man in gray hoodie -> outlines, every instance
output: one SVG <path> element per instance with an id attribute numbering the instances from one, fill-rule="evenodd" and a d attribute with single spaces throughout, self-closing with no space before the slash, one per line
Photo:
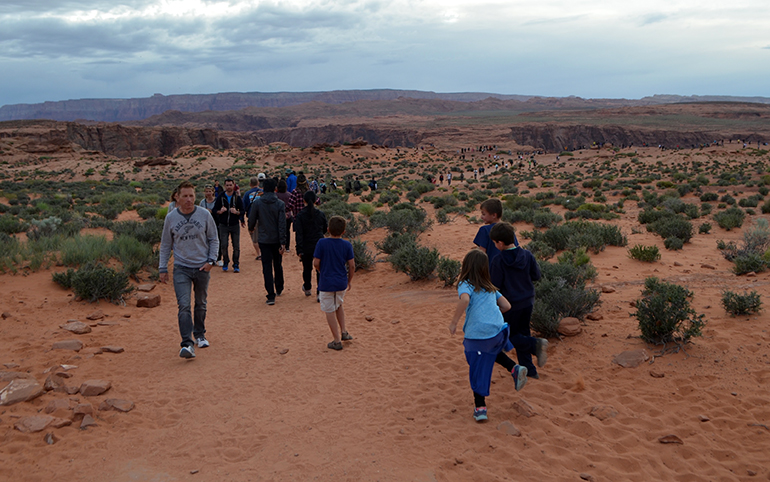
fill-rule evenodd
<path id="1" fill-rule="evenodd" d="M 263 185 L 264 194 L 252 203 L 248 215 L 248 229 L 251 234 L 258 225 L 258 242 L 262 256 L 262 263 L 264 283 L 267 294 L 267 305 L 274 305 L 276 296 L 281 294 L 284 288 L 284 279 L 282 267 L 282 256 L 285 252 L 286 236 L 286 228 L 285 203 L 278 198 L 275 192 L 277 181 L 271 178 L 265 180 Z"/>
<path id="2" fill-rule="evenodd" d="M 167 214 L 164 223 L 160 247 L 160 261 L 159 265 L 160 281 L 165 284 L 168 280 L 168 262 L 173 249 L 174 257 L 173 283 L 178 305 L 178 321 L 180 334 L 182 339 L 179 357 L 190 359 L 195 357 L 193 335 L 199 348 L 208 347 L 209 343 L 205 336 L 205 321 L 207 306 L 207 292 L 210 276 L 209 272 L 216 262 L 219 246 L 219 239 L 217 226 L 211 214 L 207 209 L 195 205 L 195 188 L 188 180 L 180 184 L 176 209 Z M 195 296 L 194 317 L 191 312 L 191 288 Z"/>

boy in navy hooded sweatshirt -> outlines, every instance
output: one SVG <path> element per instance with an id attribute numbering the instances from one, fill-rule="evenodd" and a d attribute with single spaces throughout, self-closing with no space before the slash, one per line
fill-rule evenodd
<path id="1" fill-rule="evenodd" d="M 527 368 L 528 377 L 538 379 L 539 375 L 532 361 L 532 355 L 536 355 L 538 366 L 542 367 L 546 364 L 548 340 L 531 336 L 530 321 L 534 305 L 535 296 L 534 281 L 541 279 L 541 272 L 535 258 L 529 251 L 515 245 L 516 238 L 513 226 L 504 222 L 499 222 L 490 229 L 490 237 L 501 254 L 490 261 L 490 271 L 491 281 L 511 304 L 511 309 L 503 314 L 504 320 L 510 327 L 510 339 L 516 351 L 519 364 Z"/>

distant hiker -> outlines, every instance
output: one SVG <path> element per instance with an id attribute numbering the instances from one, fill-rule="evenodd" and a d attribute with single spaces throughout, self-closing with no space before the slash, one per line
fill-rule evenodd
<path id="1" fill-rule="evenodd" d="M 239 273 L 240 241 L 240 229 L 245 226 L 243 201 L 234 191 L 235 187 L 235 183 L 233 179 L 229 178 L 225 180 L 225 191 L 217 198 L 214 209 L 217 214 L 218 220 L 223 263 L 222 270 L 227 272 L 230 259 L 228 252 L 228 241 L 232 238 L 232 249 L 233 273 Z"/>
<path id="2" fill-rule="evenodd" d="M 313 263 L 315 248 L 319 240 L 323 238 L 328 228 L 326 217 L 324 213 L 315 207 L 317 199 L 315 193 L 310 190 L 304 193 L 303 197 L 304 207 L 299 211 L 295 217 L 294 225 L 296 244 L 296 252 L 303 266 L 303 284 L 302 288 L 305 296 L 311 296 L 311 281 L 313 270 Z M 316 275 L 317 299 L 318 297 L 318 279 L 319 274 L 317 271 Z"/>
<path id="3" fill-rule="evenodd" d="M 284 281 L 282 265 L 282 257 L 284 250 L 286 235 L 286 224 L 285 205 L 275 194 L 276 183 L 275 179 L 265 179 L 264 184 L 264 194 L 251 205 L 249 216 L 249 231 L 253 232 L 258 225 L 258 240 L 262 257 L 262 263 L 264 283 L 267 294 L 267 305 L 275 305 L 275 296 L 280 296 L 284 288 Z"/>
<path id="4" fill-rule="evenodd" d="M 257 198 L 261 196 L 263 189 L 259 186 L 260 182 L 260 177 L 252 177 L 250 180 L 250 189 L 243 195 L 244 212 L 248 215 L 251 205 Z M 256 260 L 261 260 L 261 255 L 256 235 L 257 231 L 255 230 L 251 235 L 252 244 L 255 250 L 256 256 Z M 260 173 L 263 181 L 265 176 Z"/>
<path id="5" fill-rule="evenodd" d="M 286 235 L 284 248 L 287 253 L 290 249 L 290 239 L 291 227 L 293 220 L 293 214 L 290 208 L 290 201 L 292 193 L 287 191 L 287 185 L 284 179 L 278 181 L 276 192 L 277 197 L 284 202 L 285 207 L 286 225 Z"/>

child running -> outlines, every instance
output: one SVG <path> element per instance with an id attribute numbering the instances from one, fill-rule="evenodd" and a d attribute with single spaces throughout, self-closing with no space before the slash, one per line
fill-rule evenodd
<path id="1" fill-rule="evenodd" d="M 313 256 L 313 266 L 320 274 L 320 279 L 318 285 L 321 310 L 326 314 L 326 319 L 335 340 L 327 344 L 328 349 L 339 350 L 343 349 L 342 341 L 353 340 L 346 328 L 345 315 L 343 307 L 344 295 L 351 287 L 351 282 L 355 272 L 355 263 L 352 245 L 349 241 L 342 239 L 346 226 L 346 220 L 339 216 L 334 216 L 329 220 L 328 227 L 330 237 L 321 239 L 317 242 Z"/>
<path id="2" fill-rule="evenodd" d="M 523 388 L 527 380 L 527 369 L 514 363 L 504 352 L 514 348 L 509 339 L 509 327 L 504 321 L 502 313 L 510 309 L 510 304 L 497 290 L 490 280 L 487 254 L 475 249 L 467 253 L 462 264 L 458 287 L 459 301 L 449 328 L 450 334 L 455 334 L 458 322 L 465 312 L 465 322 L 463 326 L 465 354 L 469 367 L 469 378 L 474 397 L 475 407 L 473 416 L 478 423 L 488 420 L 485 397 L 489 395 L 493 366 L 496 361 L 512 374 L 516 391 Z"/>

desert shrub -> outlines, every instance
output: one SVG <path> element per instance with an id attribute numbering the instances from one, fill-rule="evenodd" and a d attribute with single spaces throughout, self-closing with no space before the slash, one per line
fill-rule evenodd
<path id="1" fill-rule="evenodd" d="M 61 258 L 61 262 L 66 266 L 79 266 L 84 265 L 90 262 L 101 261 L 105 261 L 110 257 L 109 248 L 109 244 L 104 236 L 77 236 L 70 238 L 64 240 L 60 246 Z"/>
<path id="2" fill-rule="evenodd" d="M 761 197 L 755 194 L 748 197 L 740 200 L 738 204 L 742 207 L 757 207 L 761 198 Z"/>
<path id="3" fill-rule="evenodd" d="M 151 245 L 142 242 L 131 236 L 123 235 L 115 238 L 109 245 L 109 251 L 110 255 L 120 261 L 125 272 L 130 276 L 136 277 L 138 272 L 145 268 L 154 267 L 158 267 L 158 253 L 153 251 Z"/>
<path id="4" fill-rule="evenodd" d="M 429 198 L 425 199 L 432 203 L 435 209 L 440 209 L 446 206 L 457 206 L 459 202 L 457 198 L 450 194 L 442 196 L 436 196 Z"/>
<path id="5" fill-rule="evenodd" d="M 534 209 L 525 208 L 523 209 L 512 211 L 508 209 L 504 208 L 503 213 L 501 220 L 512 224 L 519 222 L 524 222 L 533 223 L 535 213 Z"/>
<path id="6" fill-rule="evenodd" d="M 770 226 L 768 223 L 767 219 L 761 218 L 756 220 L 754 224 L 743 232 L 743 250 L 759 254 L 764 254 L 770 246 Z"/>
<path id="7" fill-rule="evenodd" d="M 661 281 L 657 278 L 651 277 L 645 280 L 645 287 L 642 293 L 642 298 L 636 301 L 637 312 L 631 314 L 638 319 L 642 339 L 649 343 L 662 344 L 673 342 L 681 345 L 689 342 L 692 337 L 701 336 L 704 324 L 703 315 L 697 315 L 690 305 L 693 293 L 681 286 Z"/>
<path id="8" fill-rule="evenodd" d="M 727 312 L 734 316 L 746 315 L 758 313 L 761 308 L 761 301 L 760 296 L 756 291 L 746 292 L 742 295 L 729 291 L 724 291 L 722 297 L 722 304 Z"/>
<path id="9" fill-rule="evenodd" d="M 0 216 L 0 233 L 11 234 L 23 232 L 27 229 L 27 225 L 18 219 L 14 214 L 7 213 Z"/>
<path id="10" fill-rule="evenodd" d="M 671 215 L 659 219 L 647 225 L 648 231 L 654 232 L 665 239 L 673 237 L 678 238 L 684 242 L 689 242 L 693 234 L 693 226 L 691 222 L 678 215 Z"/>
<path id="11" fill-rule="evenodd" d="M 700 197 L 700 201 L 705 202 L 710 202 L 717 201 L 719 197 L 717 193 L 709 192 L 705 192 L 707 193 L 703 193 Z"/>
<path id="12" fill-rule="evenodd" d="M 629 249 L 629 256 L 634 259 L 645 262 L 654 262 L 660 260 L 661 256 L 658 246 L 647 246 L 638 244 Z"/>
<path id="13" fill-rule="evenodd" d="M 150 219 L 155 217 L 159 210 L 159 206 L 156 206 L 143 204 L 136 207 L 137 214 L 144 220 Z"/>
<path id="14" fill-rule="evenodd" d="M 676 236 L 672 236 L 664 239 L 664 247 L 669 250 L 681 250 L 684 245 L 684 241 Z"/>
<path id="15" fill-rule="evenodd" d="M 614 246 L 623 246 L 627 245 L 627 239 L 621 232 L 619 227 L 610 224 L 581 221 L 571 221 L 564 224 L 553 227 L 543 232 L 536 231 L 532 233 L 532 242 L 541 241 L 549 245 L 555 251 L 560 251 L 566 249 L 576 249 L 580 247 L 588 248 L 597 253 L 603 250 L 607 245 Z"/>
<path id="16" fill-rule="evenodd" d="M 711 224 L 707 222 L 705 222 L 699 226 L 699 234 L 709 234 L 712 228 Z"/>
<path id="17" fill-rule="evenodd" d="M 561 222 L 563 218 L 559 215 L 548 210 L 539 210 L 533 214 L 532 222 L 536 228 L 548 228 L 552 227 Z"/>
<path id="18" fill-rule="evenodd" d="M 391 190 L 386 190 L 382 192 L 379 198 L 379 202 L 383 204 L 393 205 L 399 202 L 400 196 L 398 192 Z"/>
<path id="19" fill-rule="evenodd" d="M 411 245 L 416 244 L 417 235 L 414 233 L 403 233 L 394 232 L 385 237 L 381 242 L 375 242 L 375 246 L 382 252 L 390 255 L 394 253 L 402 247 L 406 245 Z"/>
<path id="20" fill-rule="evenodd" d="M 162 221 L 164 220 L 168 213 L 168 207 L 162 207 L 158 209 L 156 213 L 155 218 Z"/>
<path id="21" fill-rule="evenodd" d="M 439 253 L 437 249 L 432 249 L 415 244 L 413 245 L 405 245 L 388 257 L 388 259 L 391 263 L 396 271 L 403 272 L 409 275 L 413 281 L 427 278 L 433 273 L 437 266 L 439 257 Z"/>
<path id="22" fill-rule="evenodd" d="M 766 214 L 770 213 L 770 199 L 769 199 L 763 203 L 761 208 L 761 212 L 764 214 Z"/>
<path id="23" fill-rule="evenodd" d="M 32 220 L 31 223 L 33 227 L 27 233 L 27 238 L 32 240 L 50 236 L 56 234 L 62 224 L 61 218 L 51 216 L 47 218 L 39 220 Z"/>
<path id="24" fill-rule="evenodd" d="M 129 285 L 129 278 L 127 273 L 110 268 L 94 262 L 90 262 L 75 270 L 71 268 L 65 273 L 54 273 L 53 280 L 65 288 L 71 288 L 77 297 L 93 302 L 101 299 L 105 299 L 114 303 L 124 304 L 124 296 L 134 289 Z"/>
<path id="25" fill-rule="evenodd" d="M 358 212 L 365 216 L 369 217 L 374 214 L 376 210 L 373 205 L 366 203 L 362 203 L 357 206 L 357 208 Z"/>
<path id="26" fill-rule="evenodd" d="M 733 270 L 736 275 L 740 275 L 752 272 L 758 273 L 767 270 L 768 263 L 760 254 L 747 252 L 745 253 L 739 254 L 732 260 L 734 264 Z"/>
<path id="27" fill-rule="evenodd" d="M 361 269 L 370 269 L 375 264 L 375 256 L 368 247 L 366 241 L 362 241 L 359 239 L 351 239 L 351 243 L 353 247 L 355 266 L 356 270 Z"/>
<path id="28" fill-rule="evenodd" d="M 436 221 L 440 224 L 446 224 L 450 221 L 447 208 L 442 208 L 436 212 Z"/>
<path id="29" fill-rule="evenodd" d="M 446 287 L 454 285 L 460 273 L 461 267 L 461 262 L 447 257 L 441 256 L 438 261 L 436 271 L 437 269 L 437 274 L 440 280 L 444 282 L 444 286 Z"/>
<path id="30" fill-rule="evenodd" d="M 115 237 L 124 236 L 131 236 L 143 243 L 153 246 L 160 243 L 164 221 L 152 218 L 142 222 L 133 220 L 116 222 L 112 224 L 111 229 Z"/>
<path id="31" fill-rule="evenodd" d="M 589 262 L 583 263 L 585 252 L 561 258 L 560 263 L 550 263 L 546 261 L 538 261 L 542 275 L 541 279 L 535 283 L 536 298 L 531 320 L 531 324 L 533 329 L 545 336 L 558 336 L 558 326 L 562 318 L 571 316 L 582 320 L 599 303 L 600 293 L 594 289 L 586 289 L 585 284 L 596 278 L 596 270 Z M 576 266 L 575 262 L 582 263 Z"/>
<path id="32" fill-rule="evenodd" d="M 532 241 L 525 247 L 539 260 L 547 260 L 551 258 L 556 254 L 556 250 L 547 243 L 543 241 Z"/>
<path id="33" fill-rule="evenodd" d="M 401 203 L 392 207 L 389 212 L 379 211 L 370 217 L 370 224 L 374 227 L 385 227 L 391 232 L 405 233 L 410 232 L 420 233 L 428 229 L 431 223 L 427 218 L 427 214 L 424 210 L 409 203 Z"/>
<path id="34" fill-rule="evenodd" d="M 744 221 L 746 214 L 739 208 L 734 206 L 716 214 L 713 217 L 720 227 L 729 231 L 734 228 L 740 228 Z"/>

